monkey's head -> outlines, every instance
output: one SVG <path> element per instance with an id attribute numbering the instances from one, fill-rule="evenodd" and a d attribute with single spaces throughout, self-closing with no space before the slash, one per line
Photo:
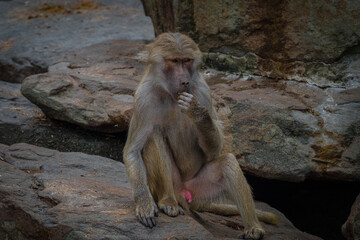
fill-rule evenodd
<path id="1" fill-rule="evenodd" d="M 162 77 L 158 80 L 158 84 L 162 86 L 175 98 L 182 92 L 190 92 L 196 82 L 198 72 L 201 60 L 201 53 L 196 43 L 190 38 L 185 35 L 178 33 L 163 33 L 156 38 L 153 43 L 148 45 L 149 52 L 148 65 Z"/>

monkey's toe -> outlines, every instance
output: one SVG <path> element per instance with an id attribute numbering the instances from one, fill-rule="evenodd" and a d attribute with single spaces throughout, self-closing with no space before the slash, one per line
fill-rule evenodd
<path id="1" fill-rule="evenodd" d="M 250 239 L 257 240 L 262 239 L 265 233 L 264 229 L 263 229 L 260 227 L 251 227 L 250 229 L 246 229 L 245 232 L 245 239 Z"/>
<path id="2" fill-rule="evenodd" d="M 136 208 L 136 214 L 138 221 L 144 225 L 144 226 L 152 228 L 153 227 L 156 225 L 155 216 L 159 215 L 158 214 L 158 209 L 156 205 L 149 204 L 151 205 L 144 205 L 146 206 L 140 205 L 139 204 Z"/>
<path id="3" fill-rule="evenodd" d="M 156 224 L 155 217 L 148 217 L 137 215 L 137 218 L 141 224 L 145 225 L 144 226 L 152 228 L 152 227 L 156 226 Z"/>
<path id="4" fill-rule="evenodd" d="M 176 206 L 164 206 L 160 208 L 163 210 L 162 211 L 169 216 L 174 217 L 178 216 L 180 212 L 179 213 L 179 208 Z"/>

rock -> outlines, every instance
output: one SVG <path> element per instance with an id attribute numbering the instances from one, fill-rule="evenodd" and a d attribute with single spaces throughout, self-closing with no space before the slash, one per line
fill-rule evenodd
<path id="1" fill-rule="evenodd" d="M 205 77 L 212 89 L 215 106 L 225 125 L 226 142 L 224 150 L 235 154 L 244 170 L 260 177 L 290 181 L 303 181 L 308 178 L 356 181 L 360 179 L 359 125 L 360 109 L 359 89 L 331 88 L 323 89 L 313 85 L 296 81 L 274 80 L 262 77 L 234 75 L 205 70 Z M 71 62 L 60 62 L 50 67 L 50 73 L 28 77 L 22 84 L 22 93 L 39 106 L 46 115 L 52 118 L 69 122 L 93 130 L 107 132 L 126 131 L 132 111 L 132 95 L 143 71 L 142 52 L 141 50 L 142 42 L 135 43 L 111 41 L 93 46 L 79 52 Z M 113 49 L 114 56 L 120 56 L 117 63 L 112 63 L 112 56 L 103 53 L 107 51 L 105 45 Z M 116 45 L 119 49 L 129 49 L 130 54 L 117 53 Z M 108 56 L 100 61 L 101 56 Z"/>
<path id="2" fill-rule="evenodd" d="M 21 85 L 14 83 L 1 82 L 0 87 L 0 143 L 10 145 L 16 143 L 22 142 L 66 152 L 73 151 L 104 156 L 113 159 L 122 160 L 122 151 L 126 138 L 126 133 L 110 134 L 108 133 L 104 134 L 89 131 L 77 126 L 58 121 L 52 120 L 45 116 L 41 110 L 22 95 L 20 91 Z"/>
<path id="3" fill-rule="evenodd" d="M 133 112 L 133 95 L 137 85 L 140 80 L 144 64 L 140 63 L 137 55 L 144 46 L 144 41 L 113 40 L 81 49 L 67 55 L 57 63 L 49 67 L 49 73 L 30 76 L 23 81 L 22 88 L 22 94 L 35 104 L 39 106 L 45 114 L 51 118 L 68 122 L 73 123 L 92 130 L 104 132 L 121 132 L 127 130 L 128 125 Z"/>
<path id="4" fill-rule="evenodd" d="M 342 232 L 344 237 L 348 240 L 353 240 L 360 239 L 360 194 L 359 194 L 354 203 L 351 209 L 351 210 L 350 214 L 347 220 L 342 227 Z"/>
<path id="5" fill-rule="evenodd" d="M 324 90 L 313 85 L 291 81 L 277 81 L 266 78 L 253 76 L 242 77 L 238 75 L 214 74 L 210 71 L 205 71 L 206 78 L 212 90 L 215 101 L 215 106 L 224 125 L 225 139 L 224 151 L 234 153 L 245 171 L 261 177 L 290 181 L 302 181 L 308 178 L 360 181 L 360 163 L 359 134 L 360 100 L 359 89 L 350 90 L 330 88 Z"/>
<path id="6" fill-rule="evenodd" d="M 146 15 L 151 16 L 156 35 L 169 31 L 179 31 L 189 35 L 198 42 L 201 51 L 205 52 L 204 61 L 208 67 L 215 67 L 221 70 L 254 74 L 275 78 L 303 80 L 323 87 L 327 86 L 352 88 L 360 86 L 360 50 L 359 46 L 360 36 L 360 3 L 356 0 L 343 0 L 335 3 L 323 0 L 314 2 L 308 1 L 273 1 L 265 3 L 259 0 L 245 1 L 220 1 L 207 4 L 197 1 L 142 1 Z"/>
<path id="7" fill-rule="evenodd" d="M 157 227 L 150 229 L 143 227 L 136 219 L 134 212 L 134 204 L 130 187 L 123 164 L 106 158 L 78 153 L 65 153 L 21 143 L 10 146 L 0 145 L 0 236 L 6 239 L 130 239 L 235 239 L 243 228 L 242 222 L 238 216 L 226 217 L 208 213 L 187 213 L 183 216 L 172 218 L 161 213 L 157 220 Z M 276 226 L 264 224 L 267 234 L 265 240 L 278 239 L 321 239 L 299 231 L 279 212 L 263 203 L 258 203 L 257 207 L 278 214 L 281 218 L 280 223 Z"/>
<path id="8" fill-rule="evenodd" d="M 50 0 L 45 3 L 40 1 L 31 1 L 20 0 L 16 1 L 0 1 L 0 22 L 3 27 L 0 32 L 0 81 L 20 82 L 29 75 L 46 72 L 48 67 L 56 61 L 62 56 L 74 50 L 112 39 L 145 40 L 152 40 L 154 36 L 150 19 L 144 16 L 143 10 L 140 1 L 111 0 L 103 1 L 83 1 L 67 2 L 56 0 Z"/>

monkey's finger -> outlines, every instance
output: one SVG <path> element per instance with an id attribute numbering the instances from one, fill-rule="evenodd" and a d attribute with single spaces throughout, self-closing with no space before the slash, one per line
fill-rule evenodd
<path id="1" fill-rule="evenodd" d="M 180 205 L 179 208 L 179 213 L 180 215 L 184 215 L 184 211 L 182 207 Z"/>
<path id="2" fill-rule="evenodd" d="M 145 216 L 142 216 L 141 219 L 141 223 L 145 226 L 147 226 L 147 224 Z"/>
<path id="3" fill-rule="evenodd" d="M 189 102 L 186 102 L 180 99 L 179 101 L 178 99 L 178 104 L 185 105 L 183 106 L 189 107 L 190 106 Z"/>
<path id="4" fill-rule="evenodd" d="M 170 216 L 174 216 L 174 212 L 172 211 L 172 207 L 171 206 L 167 206 L 166 209 L 166 214 Z"/>
<path id="5" fill-rule="evenodd" d="M 183 110 L 187 110 L 189 108 L 180 104 L 177 105 Z"/>
<path id="6" fill-rule="evenodd" d="M 181 93 L 185 96 L 186 96 L 192 99 L 193 97 L 193 95 L 189 93 L 185 92 Z"/>
<path id="7" fill-rule="evenodd" d="M 144 224 L 147 228 L 148 227 L 152 228 L 152 225 L 149 224 L 148 219 L 144 216 L 143 215 L 142 220 L 143 226 Z"/>
<path id="8" fill-rule="evenodd" d="M 153 225 L 154 226 L 156 226 L 156 222 L 154 217 L 153 217 L 151 218 L 150 218 Z"/>
<path id="9" fill-rule="evenodd" d="M 155 217 L 158 217 L 158 208 L 155 208 L 154 213 Z"/>
<path id="10" fill-rule="evenodd" d="M 183 95 L 182 95 L 178 98 L 187 102 L 191 102 L 193 97 L 192 96 L 190 97 Z"/>
<path id="11" fill-rule="evenodd" d="M 147 222 L 149 227 L 152 228 L 154 226 L 152 220 L 152 218 L 146 218 Z"/>

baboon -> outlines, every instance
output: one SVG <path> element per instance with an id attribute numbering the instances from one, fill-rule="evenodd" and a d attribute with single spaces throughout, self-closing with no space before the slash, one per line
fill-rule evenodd
<path id="1" fill-rule="evenodd" d="M 165 33 L 158 36 L 153 43 L 148 45 L 149 55 L 145 73 L 135 93 L 135 110 L 131 120 L 126 144 L 124 150 L 124 160 L 129 178 L 133 191 L 136 208 L 136 216 L 142 224 L 151 228 L 156 225 L 155 218 L 158 214 L 158 207 L 168 216 L 176 216 L 184 213 L 184 208 L 201 211 L 208 211 L 226 215 L 231 214 L 240 214 L 243 219 L 246 238 L 261 239 L 265 233 L 257 218 L 275 224 L 278 220 L 277 216 L 271 213 L 256 211 L 250 188 L 236 159 L 232 153 L 221 155 L 223 143 L 223 136 L 221 124 L 213 107 L 209 88 L 200 73 L 201 53 L 195 42 L 185 35 L 178 33 Z M 224 204 L 222 199 L 228 199 L 235 204 Z"/>

